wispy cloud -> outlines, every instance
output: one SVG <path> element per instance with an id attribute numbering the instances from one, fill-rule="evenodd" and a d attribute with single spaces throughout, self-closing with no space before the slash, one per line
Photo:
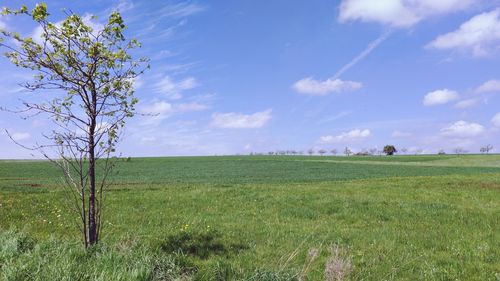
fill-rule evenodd
<path id="1" fill-rule="evenodd" d="M 491 120 L 492 124 L 496 127 L 500 127 L 500 112 L 496 114 Z"/>
<path id="2" fill-rule="evenodd" d="M 407 138 L 413 136 L 413 134 L 409 132 L 396 130 L 397 131 L 393 131 L 391 135 L 392 138 Z"/>
<path id="3" fill-rule="evenodd" d="M 252 114 L 234 113 L 214 113 L 212 116 L 212 120 L 211 125 L 215 127 L 221 128 L 242 129 L 256 128 L 260 128 L 267 124 L 272 117 L 271 112 L 273 110 L 269 109 L 264 111 L 258 112 Z"/>
<path id="4" fill-rule="evenodd" d="M 455 108 L 462 109 L 470 108 L 475 106 L 479 104 L 480 101 L 477 99 L 465 99 L 458 102 L 454 105 Z"/>
<path id="5" fill-rule="evenodd" d="M 206 7 L 195 3 L 183 2 L 179 2 L 181 3 L 166 5 L 161 9 L 158 11 L 158 15 L 162 18 L 168 17 L 171 18 L 181 18 L 193 15 L 201 12 L 205 10 L 207 8 Z"/>
<path id="6" fill-rule="evenodd" d="M 114 7 L 114 10 L 118 11 L 122 13 L 124 12 L 129 11 L 135 8 L 135 4 L 132 1 L 128 0 L 120 0 L 118 4 Z"/>
<path id="7" fill-rule="evenodd" d="M 342 111 L 338 113 L 327 117 L 318 121 L 318 124 L 321 124 L 335 121 L 347 116 L 351 115 L 354 112 L 350 111 Z"/>
<path id="8" fill-rule="evenodd" d="M 188 90 L 195 88 L 199 86 L 199 84 L 195 78 L 189 77 L 179 81 L 175 81 L 169 76 L 165 76 L 158 82 L 154 86 L 154 91 L 157 93 L 163 94 L 170 99 L 174 100 L 181 99 L 183 91 Z"/>
<path id="9" fill-rule="evenodd" d="M 31 138 L 31 134 L 28 132 L 22 132 L 10 130 L 6 130 L 1 132 L 1 135 L 3 135 L 17 142 L 17 141 L 21 141 L 26 140 Z"/>
<path id="10" fill-rule="evenodd" d="M 145 125 L 158 124 L 162 121 L 174 115 L 192 112 L 203 111 L 209 108 L 208 105 L 196 102 L 180 103 L 172 103 L 164 101 L 156 101 L 156 102 L 141 104 L 139 106 L 139 112 L 145 115 L 142 124 Z"/>
<path id="11" fill-rule="evenodd" d="M 336 72 L 332 79 L 336 79 L 338 78 L 348 70 L 353 67 L 364 59 L 383 42 L 391 35 L 392 32 L 393 31 L 389 30 L 383 33 L 383 34 L 373 41 L 369 43 L 367 47 L 353 59 Z"/>

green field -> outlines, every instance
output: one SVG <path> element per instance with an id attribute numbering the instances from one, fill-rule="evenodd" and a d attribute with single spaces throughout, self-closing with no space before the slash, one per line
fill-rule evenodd
<path id="1" fill-rule="evenodd" d="M 351 264 L 347 280 L 500 280 L 500 155 L 479 155 L 453 156 L 350 157 L 265 156 L 134 158 L 129 162 L 118 158 L 116 173 L 107 194 L 106 220 L 102 244 L 92 254 L 81 250 L 74 216 L 65 206 L 65 193 L 60 186 L 60 177 L 56 169 L 44 161 L 0 161 L 0 280 L 296 280 L 325 280 L 325 266 L 331 255 L 329 250 L 334 244 L 339 250 L 338 259 Z M 317 257 L 310 260 L 311 253 L 317 253 Z M 91 267 L 90 273 L 84 271 L 85 266 Z"/>

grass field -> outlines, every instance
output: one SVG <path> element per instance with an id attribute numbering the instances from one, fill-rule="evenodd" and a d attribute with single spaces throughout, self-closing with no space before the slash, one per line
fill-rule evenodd
<path id="1" fill-rule="evenodd" d="M 92 253 L 84 252 L 79 245 L 75 216 L 64 207 L 64 193 L 59 186 L 59 174 L 49 163 L 42 161 L 0 161 L 0 278 L 7 280 L 84 280 L 325 280 L 325 264 L 335 265 L 349 274 L 345 280 L 500 280 L 500 155 L 448 156 L 340 157 L 235 156 L 229 157 L 133 158 L 130 162 L 120 159 L 107 198 L 106 220 L 102 245 Z M 333 257 L 330 250 L 334 244 L 337 250 Z M 93 269 L 84 273 L 85 265 Z"/>

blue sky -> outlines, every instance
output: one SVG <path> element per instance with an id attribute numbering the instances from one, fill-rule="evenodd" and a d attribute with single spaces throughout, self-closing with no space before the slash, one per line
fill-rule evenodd
<path id="1" fill-rule="evenodd" d="M 112 10 L 120 9 L 129 28 L 126 35 L 139 39 L 144 45 L 138 55 L 150 57 L 152 69 L 136 82 L 140 112 L 155 112 L 158 116 L 139 116 L 129 120 L 119 151 L 126 156 L 198 155 L 231 154 L 280 150 L 337 149 L 348 147 L 355 151 L 393 144 L 412 153 L 434 153 L 441 149 L 451 152 L 457 147 L 476 153 L 482 145 L 491 144 L 500 152 L 500 0 L 390 0 L 240 1 L 151 1 L 140 0 L 90 1 L 47 1 L 54 23 L 62 19 L 61 8 L 67 8 L 82 15 L 94 14 L 99 17 L 93 24 L 98 26 Z M 45 98 L 22 91 L 17 84 L 30 79 L 30 73 L 15 68 L 5 59 L 0 59 L 0 105 L 12 108 L 20 104 L 19 99 Z M 16 140 L 27 145 L 43 140 L 41 133 L 51 129 L 50 120 L 41 116 L 24 121 L 12 113 L 0 112 L 0 129 L 7 129 Z M 4 133 L 0 133 L 0 158 L 28 158 L 30 153 L 12 142 Z M 34 27 L 31 22 L 11 17 L 0 17 L 0 28 L 20 31 L 24 35 L 34 34 Z M 2 1 L 2 6 L 17 7 L 18 1 Z M 25 1 L 32 8 L 37 1 Z"/>

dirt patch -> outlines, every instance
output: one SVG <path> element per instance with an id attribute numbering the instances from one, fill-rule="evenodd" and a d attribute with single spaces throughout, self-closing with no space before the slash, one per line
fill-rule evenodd
<path id="1" fill-rule="evenodd" d="M 479 182 L 481 183 L 477 183 L 477 184 L 479 188 L 492 189 L 500 189 L 500 183 L 488 182 Z"/>
<path id="2" fill-rule="evenodd" d="M 110 186 L 129 186 L 146 185 L 157 185 L 168 184 L 165 182 L 115 182 L 113 183 L 109 183 Z"/>
<path id="3" fill-rule="evenodd" d="M 34 183 L 24 183 L 20 184 L 15 184 L 15 186 L 24 187 L 40 187 L 44 186 L 42 184 Z"/>

